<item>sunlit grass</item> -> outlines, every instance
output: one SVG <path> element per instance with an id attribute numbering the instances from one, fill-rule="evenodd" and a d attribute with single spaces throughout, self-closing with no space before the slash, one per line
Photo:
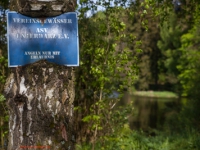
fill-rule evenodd
<path id="1" fill-rule="evenodd" d="M 178 95 L 172 92 L 166 91 L 135 91 L 134 90 L 133 95 L 137 96 L 150 97 L 167 98 L 178 98 Z"/>

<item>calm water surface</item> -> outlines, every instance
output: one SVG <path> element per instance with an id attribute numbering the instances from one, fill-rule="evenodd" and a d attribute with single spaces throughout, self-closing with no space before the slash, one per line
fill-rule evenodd
<path id="1" fill-rule="evenodd" d="M 147 97 L 131 96 L 131 101 L 133 101 L 134 105 L 134 111 L 130 116 L 129 121 L 131 129 L 141 129 L 145 131 L 145 130 L 154 129 L 160 129 L 162 130 L 166 124 L 167 121 L 168 123 L 175 118 L 175 116 L 179 115 L 179 113 L 183 105 L 183 103 L 184 101 L 180 99 L 168 98 L 157 98 Z"/>

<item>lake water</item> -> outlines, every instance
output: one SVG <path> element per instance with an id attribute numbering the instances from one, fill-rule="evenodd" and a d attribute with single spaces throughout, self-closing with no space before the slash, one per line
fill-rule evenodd
<path id="1" fill-rule="evenodd" d="M 169 122 L 179 115 L 179 113 L 183 104 L 183 101 L 179 99 L 171 98 L 158 98 L 146 97 L 133 96 L 129 97 L 132 102 L 133 100 L 134 110 L 132 114 L 131 114 L 129 118 L 129 122 L 131 129 L 141 129 L 145 131 L 145 130 L 154 129 L 158 129 L 162 130 L 166 124 L 166 122 L 170 123 Z"/>

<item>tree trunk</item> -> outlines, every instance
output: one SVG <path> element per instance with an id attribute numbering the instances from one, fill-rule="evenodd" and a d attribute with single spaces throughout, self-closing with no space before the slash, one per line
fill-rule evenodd
<path id="1" fill-rule="evenodd" d="M 67 12 L 71 12 L 75 10 L 76 4 L 76 0 L 10 0 L 10 10 L 14 10 L 24 15 L 32 17 L 50 17 L 57 16 L 63 13 Z"/>
<path id="2" fill-rule="evenodd" d="M 73 103 L 75 94 L 74 91 L 74 69 L 71 67 L 61 66 L 50 63 L 44 60 L 39 61 L 39 62 L 21 67 L 13 68 L 11 73 L 7 80 L 5 87 L 5 95 L 9 109 L 9 137 L 8 150 L 32 149 L 73 150 L 75 143 L 75 138 L 73 120 Z M 75 10 L 76 4 L 76 0 L 61 0 L 57 1 L 53 0 L 36 0 L 32 1 L 28 0 L 10 0 L 10 10 L 19 12 L 20 13 L 32 17 L 50 17 L 59 15 L 63 13 Z"/>
<path id="3" fill-rule="evenodd" d="M 7 80 L 5 87 L 5 96 L 6 96 L 9 109 L 9 139 L 8 150 L 33 149 L 70 150 L 74 150 L 75 136 L 73 129 L 73 112 L 74 90 L 74 70 L 72 67 L 60 66 L 50 63 L 44 60 L 42 60 L 33 64 L 15 68 L 12 69 L 12 72 Z"/>

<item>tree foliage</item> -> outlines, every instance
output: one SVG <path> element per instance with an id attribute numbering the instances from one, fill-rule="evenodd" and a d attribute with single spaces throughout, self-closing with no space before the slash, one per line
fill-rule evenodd
<path id="1" fill-rule="evenodd" d="M 4 85 L 6 81 L 6 79 L 9 73 L 7 62 L 7 48 L 6 31 L 6 10 L 8 7 L 8 0 L 0 0 L 0 109 L 1 113 L 0 118 L 0 126 L 1 136 L 0 138 L 1 142 L 1 146 L 4 143 L 8 132 L 8 124 L 7 126 L 8 120 L 7 108 L 6 106 L 5 99 L 3 95 Z M 6 147 L 6 144 L 5 145 Z"/>
<path id="2" fill-rule="evenodd" d="M 79 137 L 81 141 L 91 141 L 94 143 L 97 137 L 109 134 L 113 131 L 114 124 L 116 128 L 124 124 L 123 117 L 120 121 L 116 127 L 115 123 L 117 121 L 115 115 L 127 117 L 117 112 L 120 111 L 114 109 L 117 102 L 120 96 L 115 96 L 115 92 L 121 94 L 131 86 L 136 77 L 137 69 L 136 63 L 137 59 L 134 54 L 136 49 L 130 49 L 129 46 L 134 40 L 134 36 L 131 34 L 127 34 L 126 29 L 126 22 L 128 18 L 127 10 L 120 6 L 110 7 L 110 5 L 106 4 L 107 10 L 96 13 L 89 18 L 80 15 L 79 23 L 80 43 L 80 48 L 81 66 L 77 70 L 77 75 L 76 79 L 77 84 L 76 91 L 77 91 L 76 98 L 77 113 L 78 117 L 76 117 L 78 124 L 82 127 L 78 127 Z M 125 107 L 123 111 L 121 108 L 121 112 L 127 111 Z"/>
<path id="3" fill-rule="evenodd" d="M 175 13 L 171 13 L 171 14 L 168 21 L 164 21 L 162 26 L 160 27 L 161 29 L 160 33 L 161 37 L 161 40 L 158 41 L 158 46 L 161 51 L 162 54 L 160 59 L 159 60 L 159 65 L 160 71 L 159 78 L 159 82 L 163 84 L 167 84 L 170 85 L 171 88 L 167 90 L 172 90 L 177 93 L 180 93 L 181 91 L 180 82 L 179 84 L 178 76 L 180 72 L 179 71 L 177 68 L 177 64 L 178 66 L 180 62 L 179 58 L 180 58 L 182 54 L 180 50 L 179 49 L 181 46 L 181 36 L 185 33 L 186 33 L 189 28 L 189 25 L 182 25 L 179 21 L 184 18 L 178 19 L 178 17 Z"/>
<path id="4" fill-rule="evenodd" d="M 0 87 L 0 91 L 3 92 L 3 84 L 5 83 L 6 77 L 8 73 L 7 64 L 7 47 L 6 43 L 7 45 L 6 34 L 6 9 L 8 6 L 8 2 L 7 0 L 5 1 L 0 1 L 0 65 L 1 63 L 0 70 L 0 81 L 1 85 Z"/>

